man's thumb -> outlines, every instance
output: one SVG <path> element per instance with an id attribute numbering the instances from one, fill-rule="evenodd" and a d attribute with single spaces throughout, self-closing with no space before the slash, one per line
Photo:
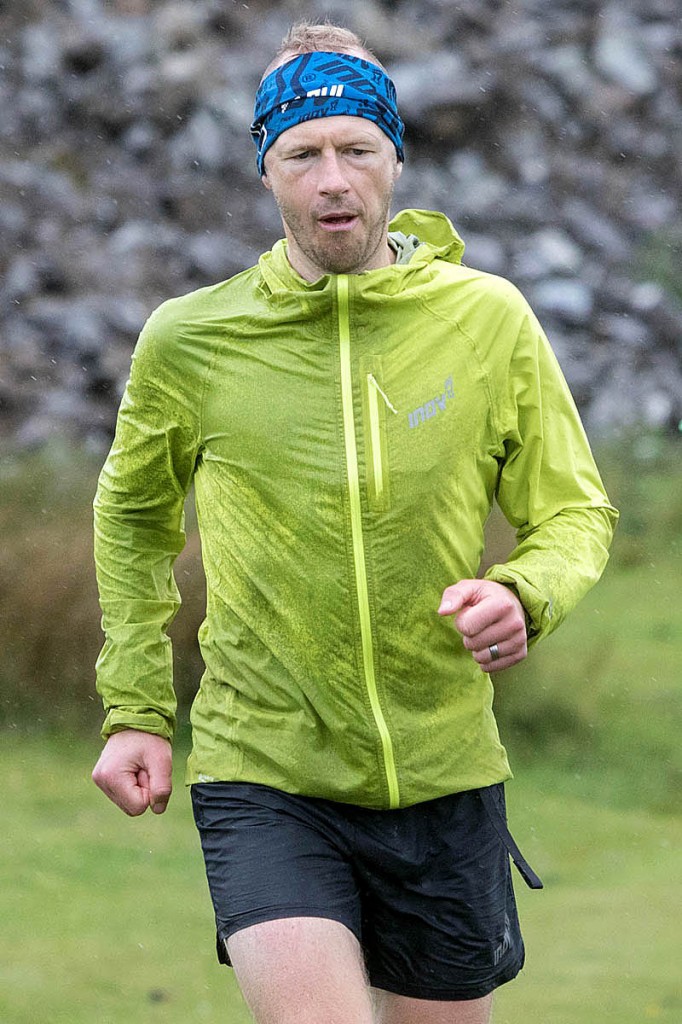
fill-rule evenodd
<path id="1" fill-rule="evenodd" d="M 478 591 L 476 580 L 464 580 L 444 590 L 438 610 L 438 615 L 450 615 L 458 611 L 467 604 L 475 603 Z"/>
<path id="2" fill-rule="evenodd" d="M 149 802 L 151 810 L 155 814 L 161 814 L 166 810 L 172 791 L 172 784 L 170 778 L 162 772 L 157 772 L 156 776 L 150 773 L 149 792 Z"/>

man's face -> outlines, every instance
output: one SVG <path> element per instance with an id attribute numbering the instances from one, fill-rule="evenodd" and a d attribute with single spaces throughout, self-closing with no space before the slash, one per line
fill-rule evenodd
<path id="1" fill-rule="evenodd" d="M 312 281 L 327 273 L 356 273 L 391 264 L 393 257 L 387 242 L 387 228 L 393 188 L 402 168 L 392 143 L 376 124 L 366 118 L 341 115 L 307 121 L 288 129 L 279 137 L 266 154 L 263 182 L 273 193 L 282 217 L 292 265 L 306 279 Z"/>

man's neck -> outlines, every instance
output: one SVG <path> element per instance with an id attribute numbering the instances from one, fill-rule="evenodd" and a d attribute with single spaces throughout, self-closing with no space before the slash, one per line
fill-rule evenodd
<path id="1" fill-rule="evenodd" d="M 317 265 L 306 256 L 292 241 L 288 238 L 287 254 L 290 265 L 306 282 L 313 283 L 328 274 L 342 273 L 351 274 L 359 274 L 395 264 L 397 257 L 397 250 L 389 244 L 388 239 L 376 252 L 374 258 L 356 268 L 341 270 L 325 269 Z"/>

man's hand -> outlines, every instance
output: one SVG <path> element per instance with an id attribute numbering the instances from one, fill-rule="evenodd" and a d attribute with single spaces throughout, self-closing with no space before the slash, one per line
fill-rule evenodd
<path id="1" fill-rule="evenodd" d="M 93 781 L 108 797 L 128 815 L 135 816 L 142 814 L 149 806 L 155 814 L 164 813 L 172 791 L 171 771 L 172 767 L 171 743 L 163 737 L 137 730 L 127 729 L 110 736 L 92 773 Z"/>
<path id="2" fill-rule="evenodd" d="M 462 635 L 465 648 L 471 651 L 474 658 L 484 671 L 491 673 L 506 669 L 524 659 L 527 654 L 527 638 L 523 606 L 514 593 L 508 588 L 493 581 L 480 579 L 466 579 L 445 589 L 438 612 L 441 616 L 454 615 L 455 626 Z M 499 658 L 494 660 L 490 648 L 496 645 Z"/>

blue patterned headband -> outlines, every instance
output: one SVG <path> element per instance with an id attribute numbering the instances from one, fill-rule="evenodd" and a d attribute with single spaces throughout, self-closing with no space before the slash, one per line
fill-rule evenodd
<path id="1" fill-rule="evenodd" d="M 362 58 L 343 53 L 314 51 L 296 56 L 266 76 L 260 85 L 256 98 L 253 123 L 249 129 L 257 147 L 257 163 L 259 174 L 264 174 L 264 154 L 284 131 L 304 121 L 335 115 L 347 115 L 363 117 L 373 121 L 393 141 L 399 161 L 404 161 L 403 139 L 404 125 L 398 113 L 395 85 L 378 65 Z"/>

